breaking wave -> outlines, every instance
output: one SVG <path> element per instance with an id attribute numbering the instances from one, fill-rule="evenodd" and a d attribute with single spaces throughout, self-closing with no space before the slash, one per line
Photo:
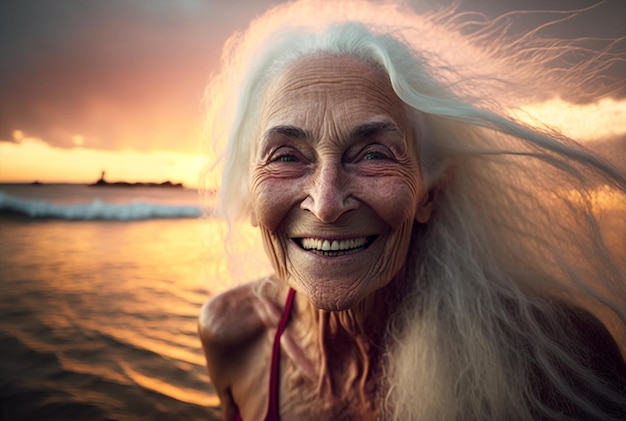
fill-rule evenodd
<path id="1" fill-rule="evenodd" d="M 129 221 L 151 219 L 174 218 L 199 218 L 202 214 L 201 206 L 185 205 L 174 205 L 134 201 L 122 203 L 111 203 L 105 202 L 100 199 L 95 199 L 87 203 L 73 203 L 61 204 L 39 199 L 24 199 L 0 192 L 0 214 L 15 214 L 32 218 L 74 220 L 110 220 Z"/>

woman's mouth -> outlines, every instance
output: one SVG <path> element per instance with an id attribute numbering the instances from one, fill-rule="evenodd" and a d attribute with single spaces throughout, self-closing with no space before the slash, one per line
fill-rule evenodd
<path id="1" fill-rule="evenodd" d="M 338 240 L 334 240 L 314 238 L 305 237 L 303 238 L 295 238 L 294 240 L 302 249 L 319 255 L 333 257 L 347 255 L 359 252 L 364 250 L 375 240 L 376 236 L 371 236 L 367 237 L 359 237 L 350 239 Z"/>

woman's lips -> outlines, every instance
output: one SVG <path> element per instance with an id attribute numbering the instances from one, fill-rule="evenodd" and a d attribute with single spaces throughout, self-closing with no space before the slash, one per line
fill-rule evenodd
<path id="1" fill-rule="evenodd" d="M 366 237 L 358 237 L 347 239 L 326 239 L 310 237 L 295 238 L 294 240 L 302 249 L 319 255 L 328 256 L 341 256 L 356 253 L 364 250 L 375 240 L 376 236 L 368 236 Z"/>

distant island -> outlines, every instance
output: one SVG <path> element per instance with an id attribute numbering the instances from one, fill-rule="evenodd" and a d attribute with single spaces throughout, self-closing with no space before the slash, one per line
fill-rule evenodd
<path id="1" fill-rule="evenodd" d="M 148 182 L 133 182 L 135 183 L 121 181 L 115 182 L 109 182 L 105 180 L 105 171 L 102 171 L 101 174 L 100 179 L 94 183 L 88 184 L 89 186 L 98 187 L 159 187 L 178 188 L 182 188 L 184 187 L 182 183 L 173 183 L 170 181 L 165 181 L 160 183 Z"/>

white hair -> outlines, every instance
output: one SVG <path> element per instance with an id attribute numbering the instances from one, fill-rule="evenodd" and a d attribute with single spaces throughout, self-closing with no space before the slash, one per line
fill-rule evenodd
<path id="1" fill-rule="evenodd" d="M 512 117 L 519 106 L 566 91 L 575 91 L 585 100 L 615 89 L 598 78 L 604 68 L 620 57 L 613 43 L 594 53 L 586 49 L 583 41 L 542 40 L 534 32 L 518 38 L 506 33 L 508 16 L 492 22 L 450 11 L 421 15 L 414 13 L 409 7 L 356 1 L 322 2 L 306 1 L 277 6 L 252 23 L 246 32 L 234 35 L 226 46 L 222 70 L 208 87 L 209 135 L 217 146 L 225 148 L 219 203 L 221 213 L 231 225 L 249 214 L 249 165 L 258 134 L 261 103 L 269 82 L 284 68 L 298 59 L 324 54 L 353 56 L 385 72 L 412 117 L 423 175 L 428 186 L 437 192 L 433 218 L 425 225 L 415 225 L 407 271 L 411 281 L 389 326 L 383 403 L 389 419 L 516 419 L 559 418 L 540 399 L 528 373 L 536 365 L 553 388 L 591 418 L 611 419 L 596 402 L 570 386 L 562 373 L 577 373 L 606 401 L 625 406 L 625 395 L 606 389 L 600 379 L 570 355 L 577 342 L 569 334 L 556 299 L 582 306 L 609 322 L 614 335 L 623 335 L 626 322 L 626 298 L 624 274 L 598 223 L 599 196 L 623 203 L 626 186 L 625 174 L 573 141 L 551 129 L 531 127 Z M 581 53 L 576 66 L 559 66 L 559 60 L 573 52 Z"/>

